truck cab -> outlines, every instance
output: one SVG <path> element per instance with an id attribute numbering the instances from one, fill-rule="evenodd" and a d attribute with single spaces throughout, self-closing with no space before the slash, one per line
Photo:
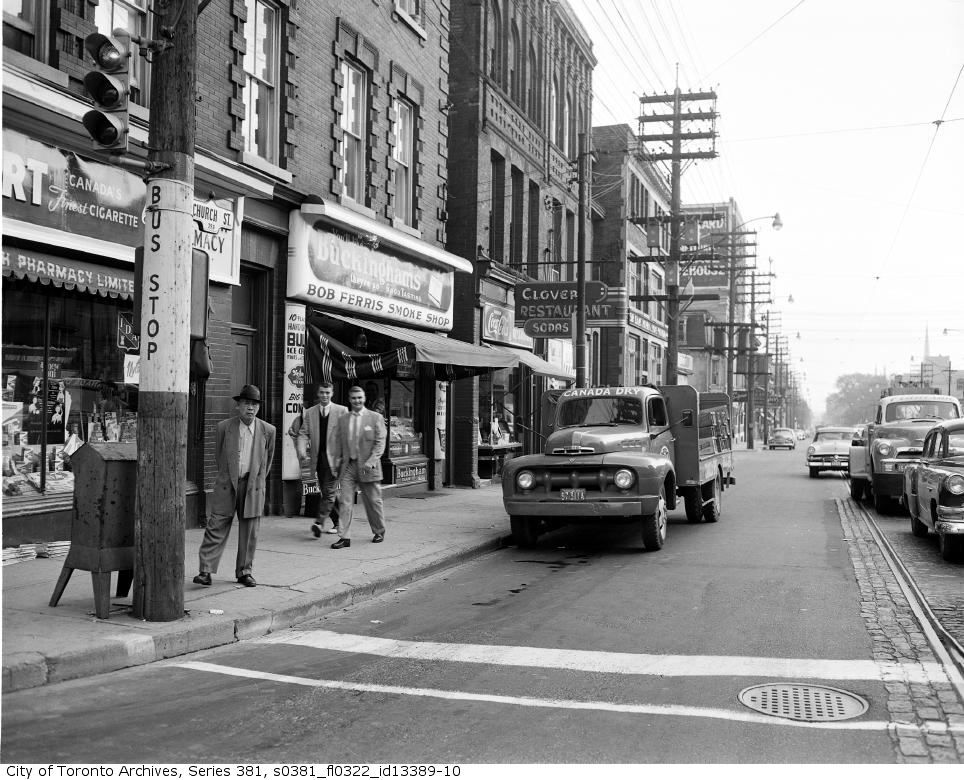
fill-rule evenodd
<path id="1" fill-rule="evenodd" d="M 661 549 L 666 536 L 667 514 L 683 496 L 689 521 L 719 520 L 722 491 L 733 482 L 729 422 L 729 400 L 725 394 L 705 394 L 703 409 L 698 392 L 688 386 L 658 387 L 646 385 L 625 387 L 575 388 L 559 392 L 544 400 L 543 409 L 552 409 L 542 453 L 513 458 L 502 475 L 503 499 L 515 539 L 520 546 L 533 546 L 541 533 L 567 523 L 640 523 L 643 542 L 647 549 Z"/>
<path id="2" fill-rule="evenodd" d="M 921 456 L 924 438 L 929 430 L 943 420 L 957 419 L 962 416 L 960 401 L 952 396 L 940 394 L 936 389 L 919 388 L 895 390 L 891 388 L 882 391 L 873 422 L 867 425 L 864 437 L 853 441 L 850 453 L 850 491 L 852 497 L 872 495 L 875 510 L 882 513 L 888 512 L 903 493 L 903 473 L 907 465 L 917 463 Z"/>

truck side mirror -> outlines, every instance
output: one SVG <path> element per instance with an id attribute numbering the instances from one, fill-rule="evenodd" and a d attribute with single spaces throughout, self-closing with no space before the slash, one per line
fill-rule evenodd
<path id="1" fill-rule="evenodd" d="M 682 426 L 687 427 L 692 427 L 694 423 L 694 413 L 692 409 L 687 409 L 682 412 L 681 422 Z"/>

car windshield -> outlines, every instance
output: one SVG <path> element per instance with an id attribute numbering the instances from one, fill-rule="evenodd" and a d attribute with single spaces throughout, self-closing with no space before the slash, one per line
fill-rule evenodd
<path id="1" fill-rule="evenodd" d="M 959 417 L 955 403 L 948 401 L 915 400 L 917 401 L 897 402 L 886 407 L 885 418 L 887 422 L 898 420 L 929 418 L 938 419 L 955 419 Z"/>
<path id="2" fill-rule="evenodd" d="M 599 398 L 578 398 L 561 402 L 557 417 L 557 427 L 633 424 L 638 425 L 642 423 L 643 417 L 642 405 L 639 398 L 624 398 L 603 397 Z"/>
<path id="3" fill-rule="evenodd" d="M 843 440 L 850 441 L 854 434 L 850 431 L 818 431 L 814 437 L 814 441 L 826 441 Z"/>

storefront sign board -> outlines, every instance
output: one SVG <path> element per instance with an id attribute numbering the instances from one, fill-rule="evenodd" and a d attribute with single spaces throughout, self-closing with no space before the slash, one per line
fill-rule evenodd
<path id="1" fill-rule="evenodd" d="M 301 424 L 303 406 L 305 374 L 304 370 L 306 325 L 306 308 L 303 304 L 285 302 L 285 340 L 283 366 L 284 376 L 282 387 L 282 396 L 284 400 L 282 427 L 286 433 L 282 441 L 282 480 L 295 480 L 302 479 L 302 472 L 294 442 Z"/>

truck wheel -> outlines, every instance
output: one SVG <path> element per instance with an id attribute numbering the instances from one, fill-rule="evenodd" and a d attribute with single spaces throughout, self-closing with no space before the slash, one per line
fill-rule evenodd
<path id="1" fill-rule="evenodd" d="M 851 499 L 859 503 L 864 495 L 865 487 L 864 481 L 862 480 L 851 479 L 849 483 Z"/>
<path id="2" fill-rule="evenodd" d="M 657 507 L 655 513 L 642 516 L 642 540 L 646 549 L 650 551 L 656 551 L 662 548 L 666 537 L 667 529 L 667 508 L 665 496 L 665 487 L 661 486 L 659 494 Z"/>
<path id="3" fill-rule="evenodd" d="M 812 478 L 817 478 L 819 474 L 819 470 L 818 468 L 810 467 L 809 470 L 809 477 Z"/>
<path id="4" fill-rule="evenodd" d="M 722 514 L 721 499 L 723 490 L 722 483 L 722 478 L 719 474 L 713 482 L 713 492 L 711 501 L 703 506 L 703 517 L 706 522 L 711 523 L 718 522 Z"/>
<path id="5" fill-rule="evenodd" d="M 946 561 L 953 562 L 960 560 L 964 560 L 964 537 L 957 535 L 950 535 L 942 532 L 939 536 L 941 558 Z"/>
<path id="6" fill-rule="evenodd" d="M 510 526 L 515 543 L 521 548 L 528 549 L 532 548 L 536 546 L 539 534 L 539 519 L 534 517 L 514 515 L 510 517 Z"/>
<path id="7" fill-rule="evenodd" d="M 699 523 L 703 515 L 703 507 L 702 496 L 700 487 L 686 488 L 683 495 L 686 518 L 689 523 Z"/>
<path id="8" fill-rule="evenodd" d="M 863 481 L 863 497 L 864 501 L 868 502 L 872 501 L 873 497 L 872 484 L 868 481 Z"/>

